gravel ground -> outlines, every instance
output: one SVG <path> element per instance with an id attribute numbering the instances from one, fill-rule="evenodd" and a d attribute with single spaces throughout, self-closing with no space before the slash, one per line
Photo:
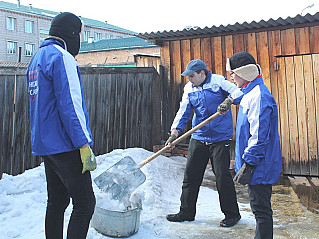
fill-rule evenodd
<path id="1" fill-rule="evenodd" d="M 273 186 L 272 203 L 274 222 L 274 238 L 281 239 L 285 238 L 298 239 L 319 239 L 319 214 L 312 213 L 303 206 L 291 186 L 288 186 L 286 182 L 282 185 L 277 185 Z M 245 239 L 254 238 L 255 228 L 251 228 L 242 224 L 238 224 L 231 228 L 223 228 L 217 227 L 213 234 L 209 235 L 215 235 L 206 238 L 221 238 L 225 239 L 230 238 L 241 238 Z M 237 197 L 239 202 L 245 203 L 249 203 L 249 199 L 247 190 L 247 186 L 236 184 Z M 215 188 L 214 181 L 215 183 L 214 176 L 208 166 L 205 175 L 203 185 Z M 212 225 L 216 224 L 218 222 L 212 222 Z"/>

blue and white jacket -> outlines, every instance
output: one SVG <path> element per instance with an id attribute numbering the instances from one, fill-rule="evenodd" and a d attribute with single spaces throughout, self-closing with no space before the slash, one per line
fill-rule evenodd
<path id="1" fill-rule="evenodd" d="M 86 144 L 93 145 L 91 133 L 89 126 L 88 115 L 84 100 L 79 68 L 73 56 L 65 50 L 63 45 L 59 42 L 50 38 L 41 43 L 40 48 L 31 60 L 26 73 L 30 102 L 31 136 L 32 155 L 47 155 L 54 154 L 76 150 Z"/>
<path id="2" fill-rule="evenodd" d="M 171 130 L 176 129 L 179 133 L 181 135 L 185 126 L 187 123 L 192 113 L 194 109 L 194 113 L 192 121 L 192 127 L 194 127 L 212 115 L 217 112 L 217 108 L 228 96 L 230 93 L 232 98 L 237 98 L 239 93 L 241 96 L 242 92 L 235 85 L 227 80 L 224 76 L 213 74 L 208 71 L 208 76 L 206 82 L 201 86 L 193 86 L 191 82 L 189 82 L 185 85 L 180 107 L 171 126 Z M 218 117 L 193 133 L 191 138 L 210 143 L 226 140 L 231 140 L 233 133 L 232 115 L 230 110 L 227 113 Z"/>
<path id="3" fill-rule="evenodd" d="M 235 168 L 236 172 L 240 169 L 245 162 L 251 165 L 255 166 L 250 183 L 250 185 L 262 184 L 273 184 L 277 182 L 281 173 L 282 163 L 279 135 L 278 132 L 278 112 L 276 102 L 264 83 L 262 78 L 258 77 L 243 88 L 242 91 L 244 94 L 240 102 L 236 128 Z"/>

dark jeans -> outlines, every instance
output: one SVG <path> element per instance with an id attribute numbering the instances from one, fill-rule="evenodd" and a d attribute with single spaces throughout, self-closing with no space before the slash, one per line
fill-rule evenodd
<path id="1" fill-rule="evenodd" d="M 250 201 L 250 205 L 253 213 L 254 213 L 256 221 L 256 226 L 255 239 L 269 239 L 273 238 L 273 223 L 271 203 L 272 185 L 264 185 L 261 184 L 257 185 L 249 185 L 248 190 Z"/>
<path id="2" fill-rule="evenodd" d="M 231 174 L 229 170 L 230 162 L 229 141 L 223 141 L 207 145 L 200 141 L 191 139 L 189 144 L 187 160 L 182 189 L 180 212 L 183 214 L 191 216 L 195 216 L 196 212 L 196 204 L 200 186 L 203 180 L 204 173 L 209 159 L 211 160 L 212 168 L 216 178 L 216 184 L 219 196 L 220 207 L 226 218 L 238 217 L 239 213 L 239 210 L 236 197 L 236 192 Z"/>
<path id="3" fill-rule="evenodd" d="M 46 239 L 63 239 L 63 231 L 64 213 L 69 204 L 71 197 L 72 199 L 73 209 L 68 226 L 67 239 L 85 239 L 88 231 L 90 221 L 94 211 L 95 205 L 95 197 L 92 186 L 91 175 L 89 171 L 87 171 L 82 175 L 82 164 L 79 150 L 52 155 L 43 156 L 46 176 L 48 197 L 45 222 Z"/>

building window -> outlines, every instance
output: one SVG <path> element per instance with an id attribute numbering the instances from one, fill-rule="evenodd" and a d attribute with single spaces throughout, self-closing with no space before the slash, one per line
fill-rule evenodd
<path id="1" fill-rule="evenodd" d="M 16 29 L 16 18 L 8 17 L 7 18 L 7 30 L 10 30 L 15 31 Z"/>
<path id="2" fill-rule="evenodd" d="M 39 30 L 40 34 L 50 35 L 49 34 L 49 30 L 45 29 L 41 29 Z"/>
<path id="3" fill-rule="evenodd" d="M 90 37 L 90 31 L 84 31 L 84 39 L 82 40 L 87 41 L 88 41 Z"/>
<path id="4" fill-rule="evenodd" d="M 25 46 L 25 55 L 28 56 L 33 56 L 34 52 L 34 44 L 32 44 L 26 43 Z"/>
<path id="5" fill-rule="evenodd" d="M 7 44 L 7 53 L 10 54 L 16 54 L 17 52 L 17 42 L 8 41 Z"/>
<path id="6" fill-rule="evenodd" d="M 95 41 L 98 41 L 102 39 L 102 33 L 95 33 Z"/>
<path id="7" fill-rule="evenodd" d="M 33 33 L 34 31 L 33 27 L 34 29 L 34 22 L 32 21 L 26 20 L 25 23 L 25 32 L 28 33 Z"/>

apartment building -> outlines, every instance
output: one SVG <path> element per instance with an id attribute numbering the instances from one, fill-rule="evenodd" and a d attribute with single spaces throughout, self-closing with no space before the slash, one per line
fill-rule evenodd
<path id="1" fill-rule="evenodd" d="M 38 49 L 41 42 L 49 35 L 49 31 L 51 20 L 60 13 L 42 9 L 35 8 L 31 5 L 27 6 L 20 5 L 20 0 L 17 0 L 17 4 L 0 1 L 0 62 L 29 62 L 34 54 Z M 85 25 L 84 28 L 84 41 L 98 41 L 104 39 L 109 39 L 122 38 L 134 36 L 135 32 L 131 31 L 100 21 L 81 17 Z"/>

